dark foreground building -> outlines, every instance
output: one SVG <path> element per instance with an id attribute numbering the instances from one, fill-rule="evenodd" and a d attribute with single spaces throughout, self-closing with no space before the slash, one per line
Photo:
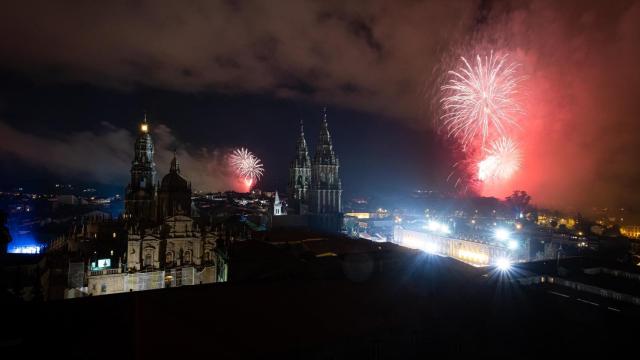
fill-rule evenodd
<path id="1" fill-rule="evenodd" d="M 309 234 L 282 235 L 266 234 L 264 239 L 239 242 L 230 253 L 230 282 L 39 303 L 15 304 L 5 310 L 0 343 L 2 354 L 91 359 L 126 359 L 195 358 L 219 359 L 234 358 L 284 359 L 407 359 L 488 357 L 509 358 L 555 357 L 568 351 L 573 359 L 581 355 L 603 353 L 611 354 L 633 348 L 635 332 L 628 329 L 639 321 L 637 306 L 617 304 L 613 310 L 555 294 L 557 289 L 519 283 L 525 277 L 508 275 L 494 270 L 474 268 L 453 260 L 402 248 L 394 245 Z M 530 266 L 526 269 L 526 279 L 537 271 L 550 271 L 545 264 L 541 270 Z"/>

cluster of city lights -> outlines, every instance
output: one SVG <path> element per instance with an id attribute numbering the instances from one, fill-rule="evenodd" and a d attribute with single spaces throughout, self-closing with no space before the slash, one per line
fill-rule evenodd
<path id="1" fill-rule="evenodd" d="M 449 225 L 433 220 L 430 220 L 426 226 L 424 228 L 428 230 L 435 233 L 446 234 L 450 234 L 451 232 Z"/>
<path id="2" fill-rule="evenodd" d="M 439 246 L 435 243 L 431 242 L 427 242 L 408 236 L 403 239 L 402 245 L 409 248 L 414 249 L 421 250 L 425 252 L 433 254 L 437 254 L 440 250 Z"/>
<path id="3" fill-rule="evenodd" d="M 23 246 L 14 246 L 9 248 L 8 251 L 9 253 L 20 254 L 39 254 L 42 248 L 41 246 L 35 245 L 27 245 Z"/>
<path id="4" fill-rule="evenodd" d="M 495 230 L 494 235 L 495 239 L 499 241 L 504 242 L 506 243 L 509 250 L 514 250 L 518 248 L 518 242 L 515 240 L 511 238 L 511 234 L 508 229 L 503 228 L 499 228 Z"/>
<path id="5" fill-rule="evenodd" d="M 468 260 L 475 264 L 480 265 L 484 265 L 488 263 L 489 259 L 488 255 L 483 253 L 465 250 L 461 248 L 458 252 L 458 256 L 463 259 Z"/>

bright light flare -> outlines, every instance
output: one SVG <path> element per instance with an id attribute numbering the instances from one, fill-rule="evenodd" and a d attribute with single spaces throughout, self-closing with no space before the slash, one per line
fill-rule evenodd
<path id="1" fill-rule="evenodd" d="M 433 254 L 437 254 L 440 249 L 438 244 L 420 239 L 418 239 L 411 237 L 405 237 L 402 242 L 402 245 L 406 247 L 423 251 L 427 253 Z"/>
<path id="2" fill-rule="evenodd" d="M 424 227 L 428 230 L 432 232 L 437 232 L 443 234 L 450 234 L 451 232 L 449 225 L 433 220 L 430 220 L 426 226 Z"/>
<path id="3" fill-rule="evenodd" d="M 495 238 L 500 241 L 505 241 L 509 239 L 510 235 L 509 231 L 507 229 L 501 228 L 499 228 L 495 230 L 494 235 Z"/>
<path id="4" fill-rule="evenodd" d="M 496 261 L 496 265 L 499 270 L 503 272 L 509 271 L 510 270 L 512 265 L 510 260 L 505 258 L 501 258 Z"/>
<path id="5" fill-rule="evenodd" d="M 437 232 L 440 228 L 440 223 L 436 221 L 432 220 L 428 222 L 427 228 L 428 230 L 433 232 Z"/>

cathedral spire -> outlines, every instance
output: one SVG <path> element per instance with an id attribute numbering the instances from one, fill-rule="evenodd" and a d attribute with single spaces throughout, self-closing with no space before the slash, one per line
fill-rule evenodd
<path id="1" fill-rule="evenodd" d="M 289 204 L 298 215 L 304 213 L 303 207 L 306 206 L 307 196 L 307 192 L 309 187 L 311 174 L 311 162 L 308 151 L 304 131 L 303 120 L 300 118 L 300 132 L 296 147 L 296 153 L 290 165 L 289 172 L 288 195 Z"/>
<path id="2" fill-rule="evenodd" d="M 333 149 L 332 142 L 330 133 L 328 127 L 326 106 L 323 110 L 323 116 L 321 128 L 315 154 L 314 161 L 319 163 L 326 164 L 336 164 L 337 161 Z"/>
<path id="3" fill-rule="evenodd" d="M 303 121 L 301 118 L 300 123 L 300 135 L 297 143 L 296 150 L 296 157 L 294 161 L 296 165 L 295 167 L 306 167 L 310 166 L 310 159 L 308 153 L 307 146 L 304 133 Z"/>
<path id="4" fill-rule="evenodd" d="M 339 161 L 334 151 L 328 126 L 326 106 L 322 114 L 322 122 L 316 149 L 312 163 L 311 176 L 311 180 L 309 192 L 309 209 L 311 213 L 320 214 L 337 214 L 341 212 L 341 183 L 339 175 Z M 336 223 L 334 230 L 340 230 L 340 225 Z"/>
<path id="5" fill-rule="evenodd" d="M 171 162 L 170 172 L 175 172 L 180 173 L 179 163 L 177 159 L 177 149 L 174 149 L 173 156 L 173 158 Z"/>
<path id="6" fill-rule="evenodd" d="M 156 173 L 154 159 L 154 147 L 152 138 L 149 130 L 149 126 L 146 111 L 143 120 L 139 125 L 139 133 L 134 145 L 134 155 L 130 170 L 131 180 L 126 190 L 125 199 L 125 215 L 133 219 L 149 221 L 154 220 L 155 216 L 156 184 L 155 177 Z"/>
<path id="7" fill-rule="evenodd" d="M 145 110 L 144 115 L 143 121 L 141 124 L 140 129 L 142 133 L 148 133 L 149 128 L 148 123 L 147 117 L 147 113 Z"/>

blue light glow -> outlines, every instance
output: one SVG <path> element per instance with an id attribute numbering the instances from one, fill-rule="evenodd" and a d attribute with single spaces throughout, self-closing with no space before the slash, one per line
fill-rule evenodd
<path id="1" fill-rule="evenodd" d="M 29 233 L 17 233 L 11 232 L 12 240 L 7 246 L 7 252 L 17 254 L 36 254 L 40 253 L 44 249 L 44 245 L 40 243 Z"/>

